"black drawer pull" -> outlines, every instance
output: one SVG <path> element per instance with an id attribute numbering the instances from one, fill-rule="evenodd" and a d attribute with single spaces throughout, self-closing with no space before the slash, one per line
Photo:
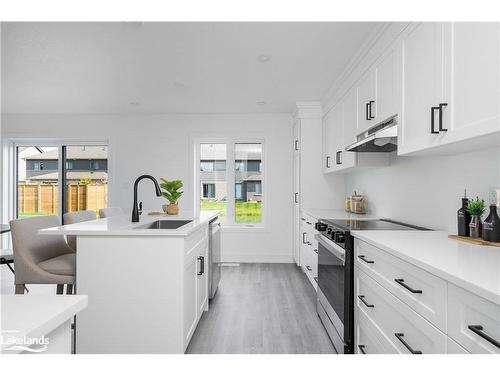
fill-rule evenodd
<path id="1" fill-rule="evenodd" d="M 418 350 L 415 350 L 403 339 L 404 335 L 403 333 L 395 333 L 396 338 L 409 350 L 411 354 L 422 354 L 422 352 Z"/>
<path id="2" fill-rule="evenodd" d="M 439 131 L 447 131 L 448 129 L 443 128 L 442 124 L 443 122 L 443 107 L 445 107 L 449 104 L 445 103 L 440 103 L 439 106 Z"/>
<path id="3" fill-rule="evenodd" d="M 358 299 L 362 301 L 365 306 L 369 307 L 373 307 L 375 306 L 366 302 L 365 297 L 364 295 L 358 295 Z"/>
<path id="4" fill-rule="evenodd" d="M 307 224 L 312 225 L 312 223 L 308 221 L 306 221 Z"/>
<path id="5" fill-rule="evenodd" d="M 312 268 L 310 266 L 306 266 L 306 268 L 308 271 L 312 271 Z"/>
<path id="6" fill-rule="evenodd" d="M 312 242 L 308 241 L 307 240 L 307 245 L 312 245 Z"/>
<path id="7" fill-rule="evenodd" d="M 468 328 L 475 333 L 490 343 L 498 348 L 500 348 L 500 342 L 487 335 L 487 334 L 483 332 L 483 327 L 480 325 L 469 325 Z"/>
<path id="8" fill-rule="evenodd" d="M 363 354 L 367 354 L 364 349 L 365 347 L 365 345 L 358 345 L 359 351 Z"/>
<path id="9" fill-rule="evenodd" d="M 404 279 L 394 279 L 395 282 L 402 286 L 406 289 L 410 291 L 411 293 L 418 294 L 422 294 L 422 290 L 416 290 L 412 288 L 406 284 L 404 283 Z"/>
<path id="10" fill-rule="evenodd" d="M 314 251 L 317 255 L 318 253 L 318 249 L 314 249 Z"/>
<path id="11" fill-rule="evenodd" d="M 318 277 L 313 277 L 313 279 L 314 279 L 317 284 L 318 282 Z"/>
<path id="12" fill-rule="evenodd" d="M 200 271 L 197 273 L 199 276 L 204 274 L 205 270 L 204 258 L 203 256 L 199 256 L 198 259 L 200 262 Z"/>
<path id="13" fill-rule="evenodd" d="M 366 263 L 373 264 L 376 262 L 369 260 L 365 259 L 365 255 L 360 255 L 357 257 Z"/>
<path id="14" fill-rule="evenodd" d="M 440 107 L 431 107 L 431 133 L 434 134 L 439 134 L 439 131 L 436 131 L 435 128 L 435 111 L 440 109 Z"/>

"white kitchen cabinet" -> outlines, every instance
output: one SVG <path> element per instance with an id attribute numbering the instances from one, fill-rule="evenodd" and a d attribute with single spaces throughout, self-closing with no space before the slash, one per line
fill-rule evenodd
<path id="1" fill-rule="evenodd" d="M 197 305 L 198 315 L 200 318 L 205 310 L 208 310 L 207 306 L 208 302 L 208 247 L 206 243 L 200 250 L 199 254 L 197 258 L 198 262 L 197 280 Z"/>
<path id="2" fill-rule="evenodd" d="M 399 131 L 398 154 L 404 154 L 437 145 L 441 142 L 444 134 L 439 131 L 439 122 L 438 115 L 440 104 L 446 103 L 444 97 L 444 36 L 449 24 L 429 22 L 414 24 L 401 40 L 400 44 L 402 63 L 402 80 L 401 111 L 399 125 Z M 441 106 L 441 113 L 447 112 L 448 108 Z"/>
<path id="3" fill-rule="evenodd" d="M 192 335 L 196 327 L 198 314 L 197 310 L 198 300 L 196 291 L 198 286 L 197 279 L 197 267 L 198 263 L 197 258 L 194 253 L 189 259 L 186 259 L 184 274 L 184 338 L 185 342 L 189 342 Z"/>
<path id="4" fill-rule="evenodd" d="M 376 98 L 377 92 L 377 73 L 376 69 L 372 68 L 363 76 L 359 82 L 358 87 L 358 134 L 362 133 L 372 126 L 376 124 L 377 108 L 377 102 Z"/>
<path id="5" fill-rule="evenodd" d="M 500 131 L 500 23 L 466 22 L 452 23 L 449 29 L 450 34 L 446 39 L 446 49 L 445 84 L 452 87 L 448 90 L 452 93 L 449 98 L 448 115 L 443 118 L 444 126 L 447 130 L 441 143 L 447 144 L 490 134 Z"/>
<path id="6" fill-rule="evenodd" d="M 294 137 L 292 146 L 294 158 L 294 193 L 291 199 L 294 203 L 294 258 L 296 265 L 303 267 L 304 263 L 301 258 L 304 253 L 302 248 L 301 213 L 305 209 L 321 207 L 326 208 L 338 208 L 342 203 L 333 192 L 338 183 L 333 179 L 324 177 L 324 169 L 326 160 L 324 147 L 326 143 L 323 138 L 325 128 L 323 120 L 323 115 L 320 103 L 316 102 L 298 102 L 294 114 Z"/>
<path id="7" fill-rule="evenodd" d="M 387 119 L 396 114 L 399 113 L 399 102 L 398 98 L 401 94 L 400 87 L 400 83 L 401 61 L 399 57 L 399 51 L 396 46 L 391 46 L 387 52 L 377 61 L 375 66 L 376 74 L 376 86 L 375 117 L 373 121 L 376 124 Z"/>
<path id="8" fill-rule="evenodd" d="M 341 160 L 340 169 L 345 169 L 355 167 L 358 159 L 356 153 L 347 151 L 344 149 L 349 145 L 355 142 L 358 134 L 358 91 L 357 87 L 351 88 L 343 99 L 343 139 L 343 143 L 340 148 L 341 152 Z"/>
<path id="9" fill-rule="evenodd" d="M 326 173 L 340 169 L 342 165 L 343 137 L 343 103 L 341 102 L 336 105 L 324 116 L 323 125 L 324 169 Z"/>
<path id="10" fill-rule="evenodd" d="M 494 141 L 486 136 L 500 132 L 500 25 L 496 23 L 422 23 L 412 26 L 399 43 L 402 62 L 401 113 L 398 154 L 403 155 L 456 144 L 456 151 L 465 151 L 457 142 L 483 137 L 485 146 Z"/>

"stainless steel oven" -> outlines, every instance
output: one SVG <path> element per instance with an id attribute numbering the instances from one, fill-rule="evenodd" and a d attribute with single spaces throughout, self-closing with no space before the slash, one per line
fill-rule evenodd
<path id="1" fill-rule="evenodd" d="M 345 246 L 345 242 L 337 243 L 323 235 L 317 235 L 318 245 L 318 290 L 317 311 L 338 353 L 352 353 L 354 345 L 353 340 L 354 331 L 353 318 L 353 249 Z"/>

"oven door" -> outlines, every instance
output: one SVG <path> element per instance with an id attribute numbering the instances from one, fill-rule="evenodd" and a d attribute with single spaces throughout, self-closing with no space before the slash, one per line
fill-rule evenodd
<path id="1" fill-rule="evenodd" d="M 323 306 L 341 339 L 345 342 L 344 333 L 344 314 L 346 306 L 345 285 L 346 264 L 345 259 L 346 253 L 344 249 L 322 235 L 317 235 L 318 245 L 318 285 L 322 295 L 322 299 L 325 299 L 329 306 Z"/>

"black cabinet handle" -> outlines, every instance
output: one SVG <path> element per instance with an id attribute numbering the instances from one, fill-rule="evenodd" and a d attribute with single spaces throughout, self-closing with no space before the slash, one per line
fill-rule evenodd
<path id="1" fill-rule="evenodd" d="M 485 333 L 484 334 L 483 327 L 480 325 L 469 325 L 468 328 L 476 334 L 478 335 L 490 343 L 498 348 L 500 348 L 500 342 L 494 339 Z"/>
<path id="2" fill-rule="evenodd" d="M 318 277 L 313 277 L 313 279 L 314 279 L 317 284 L 318 282 Z"/>
<path id="3" fill-rule="evenodd" d="M 439 131 L 436 131 L 435 128 L 435 111 L 440 109 L 438 108 L 440 107 L 431 107 L 431 133 L 434 134 L 439 134 Z"/>
<path id="4" fill-rule="evenodd" d="M 367 354 L 364 349 L 365 347 L 365 345 L 358 345 L 358 347 L 361 353 L 363 354 Z"/>
<path id="5" fill-rule="evenodd" d="M 366 263 L 373 264 L 376 262 L 369 260 L 367 260 L 364 255 L 360 255 L 357 257 Z"/>
<path id="6" fill-rule="evenodd" d="M 364 295 L 358 295 L 358 299 L 362 302 L 363 302 L 364 305 L 368 307 L 373 307 L 375 306 L 366 302 L 365 297 Z"/>
<path id="7" fill-rule="evenodd" d="M 305 235 L 306 237 L 306 232 L 303 232 L 302 236 L 303 236 L 302 240 L 303 244 L 306 244 Z"/>
<path id="8" fill-rule="evenodd" d="M 372 105 L 376 102 L 374 101 L 369 101 L 369 118 L 370 120 L 375 118 L 375 116 L 372 116 Z"/>
<path id="9" fill-rule="evenodd" d="M 404 335 L 403 333 L 395 333 L 396 338 L 411 352 L 409 353 L 416 354 L 422 354 L 422 352 L 418 350 L 415 350 L 403 339 Z"/>
<path id="10" fill-rule="evenodd" d="M 342 164 L 342 151 L 337 151 L 336 154 L 336 163 L 337 165 Z"/>
<path id="11" fill-rule="evenodd" d="M 308 221 L 305 222 L 309 225 L 312 225 L 312 223 Z"/>
<path id="12" fill-rule="evenodd" d="M 296 140 L 295 141 L 295 147 L 294 147 L 297 152 L 299 150 L 298 143 L 300 141 Z"/>
<path id="13" fill-rule="evenodd" d="M 198 259 L 200 262 L 200 271 L 198 273 L 199 276 L 204 274 L 205 268 L 204 256 L 199 256 Z"/>
<path id="14" fill-rule="evenodd" d="M 410 291 L 411 293 L 418 294 L 422 294 L 422 290 L 416 290 L 412 288 L 406 284 L 404 283 L 404 279 L 394 279 L 395 282 L 402 286 L 406 289 Z"/>
<path id="15" fill-rule="evenodd" d="M 314 251 L 317 255 L 318 253 L 318 249 L 314 249 Z"/>
<path id="16" fill-rule="evenodd" d="M 298 193 L 296 192 L 294 196 L 295 203 L 298 203 Z"/>
<path id="17" fill-rule="evenodd" d="M 328 156 L 326 158 L 326 168 L 330 168 L 331 166 L 330 162 L 331 158 L 332 157 Z"/>
<path id="18" fill-rule="evenodd" d="M 443 108 L 447 106 L 449 104 L 445 103 L 440 103 L 439 106 L 439 131 L 447 131 L 448 129 L 443 128 Z"/>
<path id="19" fill-rule="evenodd" d="M 308 241 L 307 240 L 307 245 L 312 245 L 312 242 Z"/>
<path id="20" fill-rule="evenodd" d="M 312 268 L 310 266 L 306 266 L 306 268 L 308 271 L 312 271 Z"/>
<path id="21" fill-rule="evenodd" d="M 370 115 L 370 111 L 369 106 L 370 108 L 370 104 L 368 101 L 366 104 L 365 112 L 365 116 L 366 120 L 371 120 Z"/>
<path id="22" fill-rule="evenodd" d="M 305 218 L 301 218 L 302 222 L 303 221 L 307 220 Z"/>

